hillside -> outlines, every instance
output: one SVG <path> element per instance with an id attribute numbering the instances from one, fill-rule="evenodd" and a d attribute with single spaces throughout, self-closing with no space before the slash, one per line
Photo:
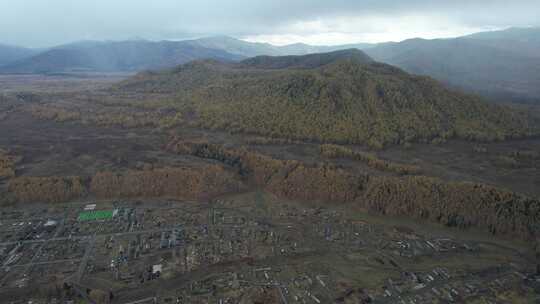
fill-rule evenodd
<path id="1" fill-rule="evenodd" d="M 0 44 L 0 66 L 8 64 L 21 59 L 29 57 L 39 52 L 36 50 L 25 48 L 15 46 Z"/>
<path id="2" fill-rule="evenodd" d="M 415 141 L 436 142 L 455 137 L 472 140 L 497 140 L 531 135 L 536 132 L 531 125 L 533 119 L 508 108 L 489 104 L 477 97 L 450 90 L 429 78 L 410 75 L 399 69 L 385 64 L 373 62 L 361 51 L 351 50 L 326 54 L 292 57 L 261 57 L 244 61 L 237 64 L 225 64 L 211 61 L 195 62 L 167 71 L 155 73 L 142 73 L 120 84 L 116 93 L 131 94 L 157 93 L 172 96 L 175 109 L 190 118 L 192 122 L 207 128 L 260 134 L 278 137 L 344 143 L 359 143 L 378 148 L 391 144 L 401 144 Z"/>
<path id="3" fill-rule="evenodd" d="M 412 39 L 397 43 L 384 43 L 365 51 L 376 60 L 398 66 L 411 73 L 430 76 L 438 80 L 456 87 L 480 94 L 490 98 L 504 101 L 537 102 L 540 98 L 540 42 L 540 29 L 512 29 L 505 31 L 489 32 L 453 39 L 438 39 L 432 40 Z"/>
<path id="4" fill-rule="evenodd" d="M 160 42 L 138 41 L 126 41 L 122 42 L 84 42 L 60 46 L 28 58 L 12 63 L 0 68 L 0 73 L 54 73 L 78 71 L 104 72 L 135 71 L 170 67 L 198 59 L 210 58 L 227 61 L 240 59 L 243 57 L 219 50 L 193 46 L 182 42 L 176 42 L 164 41 Z"/>

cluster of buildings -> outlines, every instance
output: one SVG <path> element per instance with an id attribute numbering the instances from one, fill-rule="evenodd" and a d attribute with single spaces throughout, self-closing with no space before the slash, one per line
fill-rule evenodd
<path id="1" fill-rule="evenodd" d="M 49 209 L 3 210 L 0 219 L 0 296 L 15 304 L 18 299 L 26 299 L 22 303 L 77 303 L 81 299 L 93 303 L 243 303 L 249 298 L 264 303 L 460 303 L 466 300 L 476 299 L 498 304 L 500 294 L 529 293 L 539 288 L 540 280 L 529 269 L 530 265 L 517 254 L 510 257 L 506 251 L 500 253 L 504 258 L 496 259 L 497 249 L 471 240 L 465 241 L 438 233 L 420 232 L 408 227 L 355 218 L 331 208 L 311 207 L 289 203 L 267 205 L 238 203 L 233 200 L 218 200 L 206 204 L 163 201 L 105 202 L 66 205 Z M 493 259 L 471 270 L 469 264 L 485 253 Z"/>

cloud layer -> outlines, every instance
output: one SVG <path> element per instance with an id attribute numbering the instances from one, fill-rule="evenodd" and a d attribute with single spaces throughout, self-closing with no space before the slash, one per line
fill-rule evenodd
<path id="1" fill-rule="evenodd" d="M 348 42 L 397 40 L 418 36 L 426 38 L 459 35 L 481 30 L 518 26 L 540 26 L 540 0 L 451 0 L 409 0 L 405 1 L 389 0 L 231 0 L 227 1 L 219 0 L 76 0 L 0 0 L 0 42 L 33 46 L 45 46 L 83 39 L 124 39 L 138 37 L 153 39 L 178 39 L 206 35 L 230 35 L 258 41 L 269 41 L 281 44 L 301 41 L 316 44 L 334 44 Z"/>

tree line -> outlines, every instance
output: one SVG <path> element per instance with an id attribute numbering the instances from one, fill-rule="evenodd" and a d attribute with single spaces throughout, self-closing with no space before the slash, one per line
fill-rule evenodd
<path id="1" fill-rule="evenodd" d="M 378 158 L 376 154 L 360 151 L 355 151 L 350 148 L 343 146 L 331 144 L 324 144 L 320 146 L 320 153 L 323 157 L 330 158 L 347 158 L 363 162 L 370 167 L 378 170 L 385 171 L 402 175 L 408 175 L 412 174 L 417 175 L 421 173 L 420 167 L 407 164 L 401 164 L 385 160 Z"/>
<path id="2" fill-rule="evenodd" d="M 220 194 L 239 191 L 243 187 L 234 174 L 217 165 L 209 165 L 197 168 L 185 167 L 170 167 L 142 170 L 128 170 L 117 172 L 105 171 L 99 172 L 90 177 L 72 176 L 61 177 L 57 176 L 40 177 L 24 176 L 11 179 L 8 184 L 8 190 L 15 202 L 39 202 L 54 203 L 65 202 L 85 197 L 92 197 L 104 199 L 140 197 L 171 197 L 189 199 L 202 199 Z"/>

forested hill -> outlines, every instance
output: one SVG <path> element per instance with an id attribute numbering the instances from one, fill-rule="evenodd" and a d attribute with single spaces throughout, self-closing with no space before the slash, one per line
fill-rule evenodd
<path id="1" fill-rule="evenodd" d="M 536 134 L 538 122 L 524 113 L 505 107 L 486 103 L 481 98 L 448 89 L 431 78 L 410 75 L 396 67 L 371 61 L 368 56 L 357 50 L 323 54 L 289 57 L 260 57 L 235 64 L 210 61 L 193 62 L 165 72 L 142 73 L 118 85 L 115 90 L 125 93 L 164 93 L 174 97 L 174 107 L 201 126 L 238 132 L 249 132 L 278 137 L 313 140 L 327 142 L 366 144 L 378 148 L 391 144 L 399 144 L 416 141 L 439 141 L 454 137 L 472 140 L 499 140 Z"/>
<path id="2" fill-rule="evenodd" d="M 346 50 L 341 50 L 328 53 L 311 54 L 299 56 L 259 56 L 243 60 L 240 64 L 241 67 L 249 68 L 268 69 L 299 68 L 314 68 L 323 66 L 338 60 L 342 60 L 346 59 L 354 61 L 361 64 L 366 63 L 372 63 L 373 61 L 370 57 L 360 50 L 354 49 L 348 49 Z"/>

